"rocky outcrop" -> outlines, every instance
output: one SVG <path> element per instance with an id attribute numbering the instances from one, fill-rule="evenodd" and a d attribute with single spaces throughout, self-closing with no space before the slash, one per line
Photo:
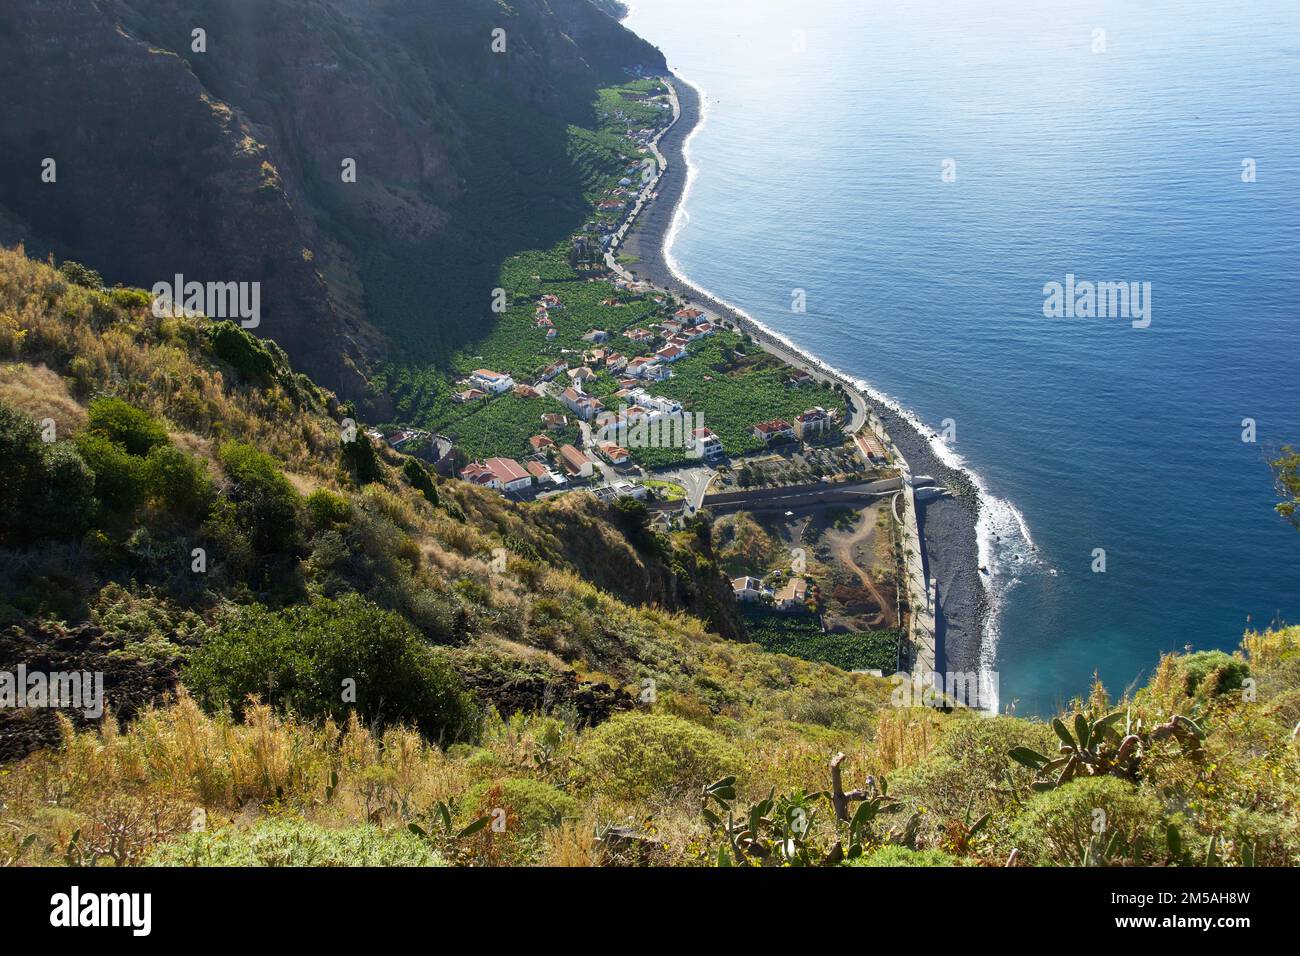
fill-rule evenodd
<path id="1" fill-rule="evenodd" d="M 0 632 L 0 680 L 16 681 L 18 675 L 41 675 L 47 682 L 51 674 L 102 674 L 104 711 L 119 719 L 130 719 L 148 705 L 160 703 L 175 689 L 178 668 L 173 664 L 115 654 L 125 646 L 125 638 L 105 633 L 101 628 L 87 624 L 65 630 L 50 625 L 12 626 Z M 57 714 L 67 716 L 78 729 L 98 723 L 99 717 L 86 716 L 91 707 L 13 706 L 0 706 L 0 763 L 16 759 L 36 750 L 57 745 L 61 737 Z"/>

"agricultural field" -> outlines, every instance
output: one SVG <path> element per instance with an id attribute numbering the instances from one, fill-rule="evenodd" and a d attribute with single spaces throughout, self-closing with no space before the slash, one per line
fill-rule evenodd
<path id="1" fill-rule="evenodd" d="M 635 346 L 620 334 L 633 326 L 645 327 L 666 317 L 675 306 L 623 291 L 570 261 L 568 242 L 511 256 L 500 267 L 498 288 L 505 292 L 505 311 L 495 313 L 490 295 L 482 303 L 481 323 L 487 333 L 451 356 L 442 373 L 425 367 L 386 367 L 375 377 L 375 385 L 394 395 L 396 423 L 415 425 L 451 436 L 471 459 L 494 455 L 519 457 L 528 453 L 527 439 L 538 432 L 540 415 L 547 411 L 567 413 L 557 398 L 524 399 L 508 394 L 460 406 L 451 400 L 459 379 L 478 367 L 508 373 L 519 383 L 533 384 L 548 365 L 561 360 L 572 368 L 580 364 L 582 353 L 593 346 L 582 337 L 599 328 L 611 336 L 605 347 L 631 357 L 650 353 L 656 345 Z M 673 365 L 674 378 L 646 385 L 651 393 L 677 399 L 718 435 L 730 455 L 741 455 L 764 447 L 749 431 L 756 422 L 779 417 L 790 419 L 815 405 L 843 412 L 843 400 L 829 385 L 788 386 L 789 368 L 737 333 L 721 330 L 712 337 L 691 344 L 688 356 Z M 580 168 L 592 202 L 614 190 L 636 162 L 636 145 L 625 137 L 625 128 L 640 129 L 663 121 L 666 111 L 641 97 L 665 91 L 658 80 L 644 80 L 601 91 L 597 105 L 600 126 L 595 130 L 571 129 L 571 157 Z M 630 448 L 633 460 L 647 468 L 672 467 L 688 460 L 683 448 Z M 603 371 L 584 389 L 616 409 L 617 378 Z M 550 340 L 536 323 L 537 304 L 543 295 L 555 295 L 562 305 L 546 312 L 557 333 Z M 561 376 L 551 384 L 555 396 L 569 383 Z"/>
<path id="2" fill-rule="evenodd" d="M 751 640 L 770 652 L 781 653 L 809 661 L 828 663 L 846 670 L 879 669 L 887 675 L 897 669 L 898 632 L 893 629 L 852 634 L 823 634 L 817 616 L 807 612 L 781 612 L 759 602 L 741 603 L 742 616 Z"/>

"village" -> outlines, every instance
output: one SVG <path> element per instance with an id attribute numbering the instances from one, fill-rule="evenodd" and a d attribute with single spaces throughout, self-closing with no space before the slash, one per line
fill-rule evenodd
<path id="1" fill-rule="evenodd" d="M 609 105 L 608 124 L 623 140 L 618 177 L 608 181 L 585 223 L 561 248 L 508 261 L 501 274 L 507 305 L 483 340 L 461 362 L 427 427 L 395 427 L 371 434 L 395 449 L 424 458 L 436 470 L 524 503 L 576 493 L 643 502 L 653 529 L 664 534 L 683 527 L 703 508 L 713 515 L 724 540 L 738 526 L 764 547 L 723 555 L 735 599 L 753 639 L 772 650 L 836 662 L 848 668 L 892 669 L 898 658 L 898 526 L 882 504 L 903 485 L 898 465 L 880 433 L 867 425 L 865 402 L 841 383 L 759 343 L 733 321 L 685 297 L 637 280 L 617 256 L 624 235 L 655 191 L 661 157 L 655 145 L 667 119 L 667 92 L 650 82 Z"/>

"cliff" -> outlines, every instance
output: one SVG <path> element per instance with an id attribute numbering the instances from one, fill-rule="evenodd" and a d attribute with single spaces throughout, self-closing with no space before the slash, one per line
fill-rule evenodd
<path id="1" fill-rule="evenodd" d="M 385 358 L 435 362 L 489 320 L 488 302 L 500 261 L 516 250 L 553 244 L 581 222 L 581 186 L 566 153 L 566 129 L 587 118 L 597 83 L 627 67 L 663 70 L 663 57 L 587 0 L 523 0 L 508 7 L 480 0 L 263 0 L 33 0 L 0 10 L 0 83 L 8 93 L 0 124 L 0 147 L 14 171 L 0 180 L 0 240 L 86 262 L 111 281 L 147 287 L 181 272 L 188 280 L 261 282 L 262 322 L 256 333 L 275 340 L 316 380 L 348 397 L 365 399 L 375 417 L 385 418 L 385 398 L 366 393 L 366 369 Z M 54 182 L 41 181 L 46 159 L 54 160 Z M 493 30 L 503 30 L 504 51 L 493 51 Z M 355 182 L 343 173 L 348 160 L 355 164 Z"/>

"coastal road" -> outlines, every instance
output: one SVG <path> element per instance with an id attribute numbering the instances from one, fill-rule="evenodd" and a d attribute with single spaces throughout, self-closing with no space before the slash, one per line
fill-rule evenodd
<path id="1" fill-rule="evenodd" d="M 688 512 L 696 511 L 701 507 L 708 487 L 716 472 L 711 468 L 704 467 L 700 468 L 686 468 L 656 473 L 649 477 L 674 481 L 680 484 L 684 489 Z"/>
<path id="2" fill-rule="evenodd" d="M 815 487 L 792 490 L 786 488 L 756 489 L 750 492 L 740 492 L 722 501 L 705 501 L 703 505 L 718 514 L 740 511 L 792 509 L 833 502 L 851 503 L 899 491 L 901 479 L 893 478 L 867 482 L 848 482 L 836 484 L 829 483 Z"/>

